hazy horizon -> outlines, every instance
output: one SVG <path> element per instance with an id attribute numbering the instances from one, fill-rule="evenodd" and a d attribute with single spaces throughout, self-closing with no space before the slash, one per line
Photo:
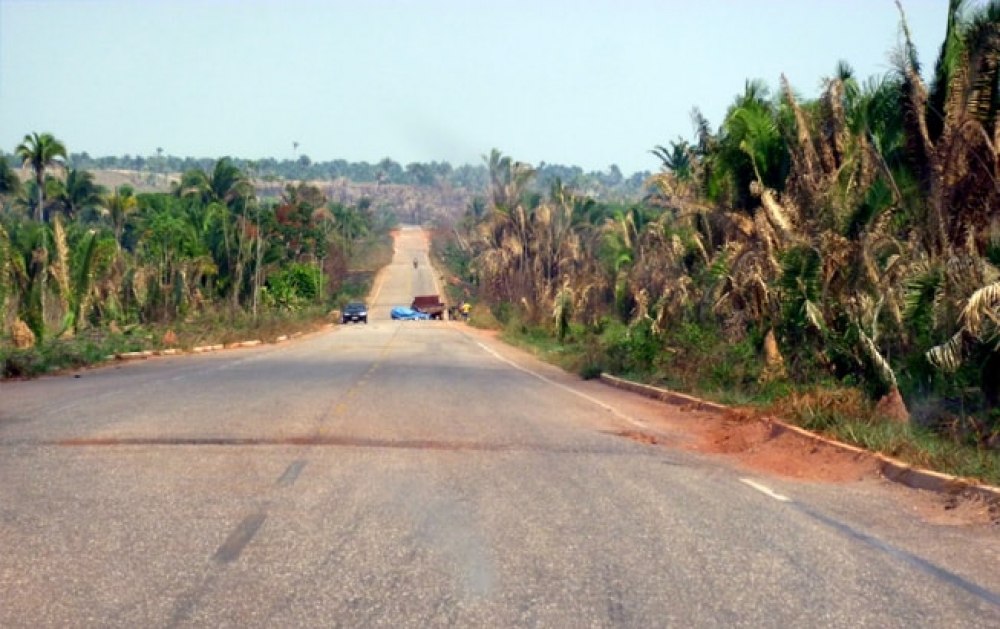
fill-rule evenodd
<path id="1" fill-rule="evenodd" d="M 625 174 L 658 170 L 660 161 L 649 151 L 678 138 L 693 139 L 691 111 L 698 107 L 715 129 L 747 80 L 762 78 L 775 93 L 783 72 L 799 95 L 812 99 L 843 58 L 862 79 L 888 72 L 890 52 L 899 44 L 899 15 L 893 0 L 707 0 L 702 3 L 600 0 L 583 6 L 568 2 L 421 0 L 321 1 L 315 0 L 162 0 L 0 0 L 0 149 L 9 153 L 30 132 L 51 132 L 73 152 L 95 156 L 154 156 L 158 146 L 168 155 L 184 158 L 293 159 L 305 154 L 314 162 L 444 162 L 477 166 L 493 147 L 519 161 L 577 166 L 588 172 L 605 172 L 614 163 Z M 909 24 L 924 69 L 932 68 L 945 30 L 947 3 L 937 0 L 903 0 Z"/>

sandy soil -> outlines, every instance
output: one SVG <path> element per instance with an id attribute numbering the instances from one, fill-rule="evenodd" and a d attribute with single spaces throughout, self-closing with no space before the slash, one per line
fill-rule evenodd
<path id="1" fill-rule="evenodd" d="M 700 430 L 700 444 L 693 449 L 705 452 L 730 455 L 734 457 L 747 467 L 786 477 L 809 481 L 818 481 L 840 483 L 857 481 L 878 476 L 878 464 L 870 455 L 848 452 L 831 446 L 806 439 L 797 434 L 777 430 L 775 426 L 766 420 L 744 417 L 734 412 L 724 415 L 714 414 Z"/>
<path id="2" fill-rule="evenodd" d="M 879 462 L 873 454 L 866 452 L 855 452 L 817 441 L 798 434 L 782 430 L 771 421 L 736 411 L 723 413 L 699 411 L 658 402 L 664 407 L 656 427 L 670 431 L 683 431 L 689 438 L 682 447 L 702 453 L 724 457 L 745 468 L 756 472 L 804 482 L 844 484 L 882 478 Z M 949 495 L 926 491 L 913 490 L 908 492 L 907 502 L 914 514 L 932 524 L 947 526 L 1000 525 L 1000 504 L 988 504 L 980 497 L 970 494 Z M 675 447 L 668 441 L 650 434 L 636 431 L 622 431 L 620 435 L 647 443 Z"/>

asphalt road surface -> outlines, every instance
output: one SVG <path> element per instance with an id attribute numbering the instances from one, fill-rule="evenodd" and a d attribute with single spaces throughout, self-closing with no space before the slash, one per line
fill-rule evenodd
<path id="1" fill-rule="evenodd" d="M 684 435 L 666 435 L 667 445 L 650 446 L 614 434 L 643 424 L 665 408 L 594 382 L 582 382 L 454 322 L 393 322 L 388 309 L 435 289 L 420 231 L 408 228 L 400 238 L 395 262 L 377 281 L 370 324 L 342 326 L 285 344 L 151 360 L 28 381 L 0 383 L 0 627 L 1000 627 L 1000 535 L 995 527 L 942 527 L 910 514 L 901 490 L 881 481 L 829 486 L 754 475 L 723 460 L 670 446 Z"/>

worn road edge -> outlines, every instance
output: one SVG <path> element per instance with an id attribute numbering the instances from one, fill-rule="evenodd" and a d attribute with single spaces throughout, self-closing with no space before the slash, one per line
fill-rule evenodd
<path id="1" fill-rule="evenodd" d="M 172 348 L 157 350 L 148 350 L 118 353 L 106 357 L 106 361 L 120 361 L 143 360 L 153 357 L 164 356 L 172 356 L 188 354 L 196 354 L 250 347 L 254 347 L 265 344 L 267 342 L 257 339 L 246 341 L 193 347 L 189 351 L 181 348 Z M 297 332 L 291 335 L 278 336 L 272 344 L 281 343 L 314 333 Z M 334 324 L 325 324 L 322 329 L 316 331 L 322 331 L 334 327 Z"/>
<path id="2" fill-rule="evenodd" d="M 855 454 L 861 454 L 873 457 L 878 461 L 880 473 L 887 479 L 914 488 L 952 495 L 959 494 L 977 496 L 992 505 L 1000 506 L 1000 488 L 976 483 L 951 475 L 918 468 L 896 459 L 831 439 L 774 418 L 769 418 L 776 433 L 791 432 L 816 442 Z M 606 384 L 674 405 L 701 410 L 724 412 L 731 409 L 726 406 L 684 394 L 627 380 L 602 373 L 599 379 Z"/>

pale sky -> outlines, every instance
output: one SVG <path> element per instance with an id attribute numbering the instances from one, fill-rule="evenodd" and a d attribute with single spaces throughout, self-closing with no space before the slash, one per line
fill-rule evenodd
<path id="1" fill-rule="evenodd" d="M 747 79 L 762 78 L 776 93 L 783 72 L 800 95 L 812 98 L 842 58 L 863 78 L 888 72 L 891 52 L 900 40 L 898 10 L 890 0 L 0 0 L 0 150 L 10 153 L 28 132 L 51 132 L 72 151 L 95 155 L 154 155 L 158 146 L 172 156 L 288 159 L 305 153 L 314 161 L 340 160 L 376 162 L 387 156 L 400 163 L 439 161 L 478 164 L 493 147 L 521 162 L 575 165 L 591 171 L 617 164 L 625 174 L 660 168 L 650 149 L 680 137 L 693 139 L 691 110 L 698 106 L 715 129 Z M 944 34 L 948 0 L 902 0 L 926 76 L 931 71 Z"/>

